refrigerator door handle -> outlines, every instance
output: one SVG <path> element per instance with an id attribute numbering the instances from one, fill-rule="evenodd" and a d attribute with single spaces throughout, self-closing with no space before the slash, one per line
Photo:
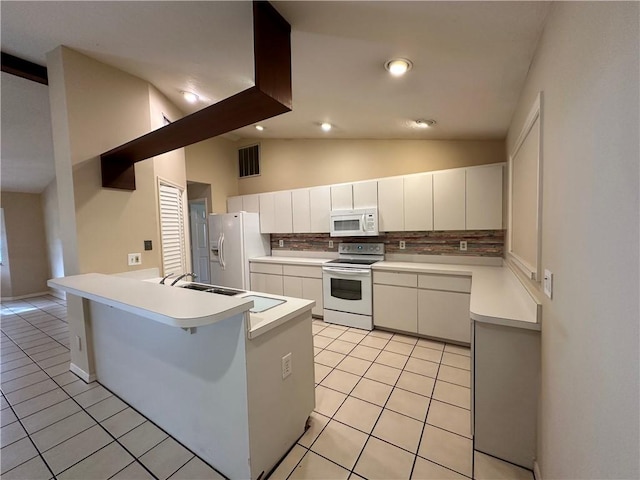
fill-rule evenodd
<path id="1" fill-rule="evenodd" d="M 221 248 L 222 234 L 220 234 L 218 238 L 217 247 L 218 264 L 222 267 Z"/>
<path id="2" fill-rule="evenodd" d="M 221 265 L 223 269 L 226 269 L 226 264 L 224 258 L 224 234 L 222 234 L 220 240 L 221 238 L 220 247 L 220 253 L 219 257 L 221 262 Z"/>

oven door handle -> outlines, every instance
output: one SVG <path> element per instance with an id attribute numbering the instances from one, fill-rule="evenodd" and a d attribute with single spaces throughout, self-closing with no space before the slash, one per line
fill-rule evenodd
<path id="1" fill-rule="evenodd" d="M 340 274 L 344 275 L 353 276 L 361 276 L 364 274 L 370 277 L 371 270 L 367 269 L 357 269 L 351 268 L 347 269 L 345 268 L 327 267 L 323 267 L 323 271 L 330 273 Z"/>

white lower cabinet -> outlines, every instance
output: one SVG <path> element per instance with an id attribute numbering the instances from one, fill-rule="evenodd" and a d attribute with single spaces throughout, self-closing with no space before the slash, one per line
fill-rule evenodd
<path id="1" fill-rule="evenodd" d="M 418 289 L 418 333 L 422 335 L 465 343 L 470 343 L 470 295 L 466 293 Z"/>
<path id="2" fill-rule="evenodd" d="M 250 261 L 251 279 L 251 291 L 275 294 L 316 301 L 312 311 L 313 316 L 323 317 L 323 295 L 322 270 L 320 265 L 294 265 L 271 262 L 260 262 Z"/>
<path id="3" fill-rule="evenodd" d="M 425 274 L 385 271 L 373 271 L 373 322 L 376 327 L 386 328 L 466 344 L 470 344 L 470 278 L 456 275 Z"/>
<path id="4" fill-rule="evenodd" d="M 283 279 L 282 275 L 276 275 L 252 272 L 250 275 L 251 279 L 251 291 L 260 292 L 278 295 L 283 295 Z"/>
<path id="5" fill-rule="evenodd" d="M 389 328 L 395 330 L 399 330 L 411 333 L 417 333 L 417 289 L 409 287 L 405 287 L 388 285 L 374 284 L 373 289 L 373 322 L 375 327 Z"/>

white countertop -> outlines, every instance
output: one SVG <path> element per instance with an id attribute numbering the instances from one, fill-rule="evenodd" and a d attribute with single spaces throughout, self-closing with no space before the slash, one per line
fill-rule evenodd
<path id="1" fill-rule="evenodd" d="M 332 260 L 331 258 L 309 258 L 299 257 L 277 256 L 264 256 L 262 257 L 256 257 L 249 260 L 250 262 L 265 263 L 270 263 L 292 265 L 316 266 L 320 266 L 323 264 Z M 337 259 L 337 253 L 335 257 Z"/>
<path id="2" fill-rule="evenodd" d="M 250 310 L 254 305 L 253 301 L 243 297 L 254 295 L 285 300 L 284 303 L 260 313 L 249 312 L 250 323 L 248 335 L 250 339 L 267 332 L 307 310 L 311 310 L 316 302 L 307 300 L 261 293 L 249 292 L 233 297 L 158 284 L 160 278 L 142 280 L 123 276 L 92 273 L 49 280 L 48 285 L 75 295 L 95 301 L 175 327 L 188 328 L 211 324 Z M 189 283 L 181 281 L 177 285 Z"/>
<path id="3" fill-rule="evenodd" d="M 470 316 L 472 320 L 481 322 L 535 330 L 540 330 L 540 313 L 541 307 L 527 291 L 510 269 L 505 266 L 500 267 L 469 265 L 440 264 L 409 262 L 393 262 L 383 261 L 372 265 L 373 270 L 405 272 L 410 273 L 429 273 L 434 274 L 471 276 Z"/>
<path id="4" fill-rule="evenodd" d="M 181 288 L 175 288 L 157 283 L 119 276 L 91 273 L 48 280 L 48 285 L 78 296 L 92 300 L 175 327 L 187 328 L 208 325 L 249 310 L 253 305 L 252 301 L 240 298 L 209 294 Z"/>

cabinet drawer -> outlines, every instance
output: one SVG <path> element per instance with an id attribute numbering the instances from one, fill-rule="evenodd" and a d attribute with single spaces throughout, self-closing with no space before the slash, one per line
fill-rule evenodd
<path id="1" fill-rule="evenodd" d="M 406 273 L 390 272 L 379 272 L 375 271 L 373 275 L 373 282 L 377 284 L 382 284 L 399 286 L 412 287 L 417 287 L 417 274 Z"/>
<path id="2" fill-rule="evenodd" d="M 254 262 L 250 262 L 250 271 L 257 273 L 262 273 L 278 275 L 283 275 L 283 269 L 281 264 L 275 264 Z"/>
<path id="3" fill-rule="evenodd" d="M 457 292 L 470 293 L 471 287 L 471 278 L 466 276 L 447 275 L 427 274 L 420 274 L 418 277 L 418 287 L 425 289 L 439 290 Z"/>
<path id="4" fill-rule="evenodd" d="M 284 275 L 294 276 L 298 277 L 317 278 L 322 278 L 322 271 L 321 267 L 310 266 L 292 265 L 283 265 L 283 271 Z"/>

